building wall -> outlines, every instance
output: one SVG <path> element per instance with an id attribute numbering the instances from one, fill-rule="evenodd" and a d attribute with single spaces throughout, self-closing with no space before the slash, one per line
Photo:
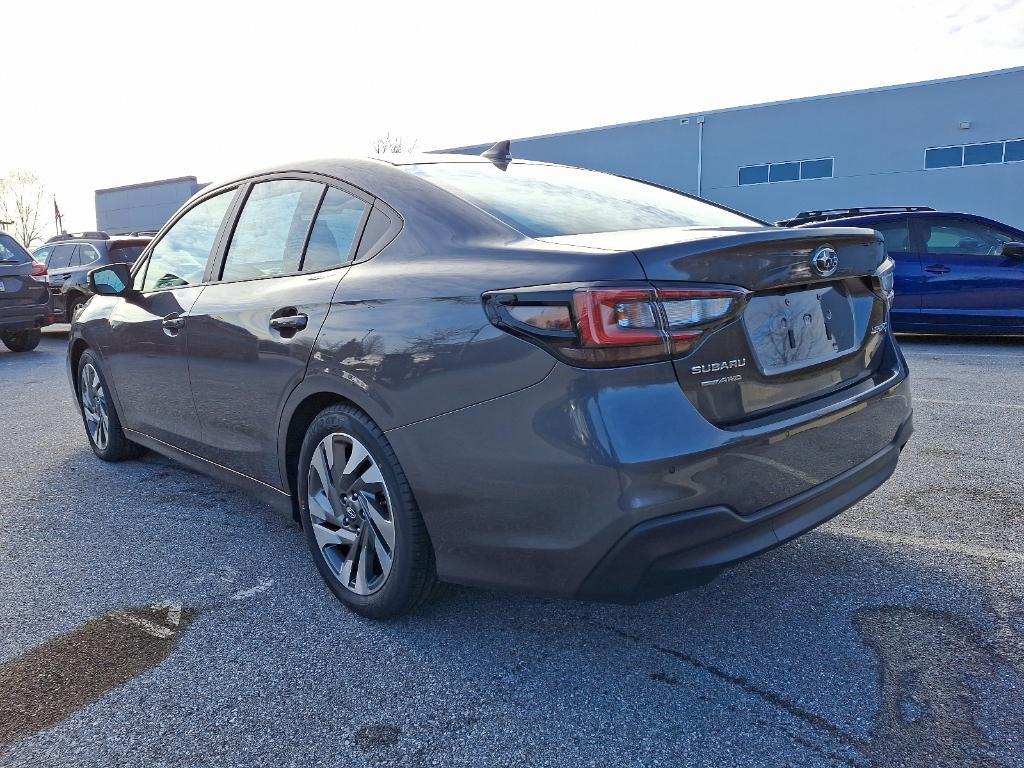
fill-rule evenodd
<path id="1" fill-rule="evenodd" d="M 1024 228 L 1024 162 L 924 170 L 925 148 L 1024 138 L 1024 68 L 918 84 L 689 115 L 550 136 L 513 140 L 513 156 L 584 166 L 646 179 L 698 194 L 697 160 L 701 117 L 704 123 L 700 195 L 772 221 L 788 217 L 802 210 L 863 205 L 920 205 L 978 213 Z M 834 178 L 749 185 L 737 184 L 740 166 L 834 157 Z M 961 120 L 971 122 L 969 130 L 960 129 Z M 467 147 L 454 151 L 480 151 L 481 147 Z"/>
<path id="2" fill-rule="evenodd" d="M 95 191 L 97 229 L 113 234 L 120 234 L 136 231 L 158 230 L 178 209 L 188 199 L 203 186 L 197 182 L 196 176 L 179 178 Z"/>

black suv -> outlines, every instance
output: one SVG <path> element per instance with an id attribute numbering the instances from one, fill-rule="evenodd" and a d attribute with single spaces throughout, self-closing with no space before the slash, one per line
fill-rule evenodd
<path id="1" fill-rule="evenodd" d="M 34 251 L 33 257 L 46 265 L 50 290 L 53 297 L 53 313 L 56 318 L 55 322 L 70 322 L 92 294 L 86 275 L 92 269 L 118 262 L 132 264 L 150 241 L 153 233 L 134 233 L 124 236 L 112 236 L 104 232 L 83 232 L 58 235 L 47 240 L 45 244 Z"/>
<path id="2" fill-rule="evenodd" d="M 29 351 L 35 348 L 40 340 L 40 329 L 50 321 L 50 297 L 43 279 L 45 272 L 36 264 L 27 250 L 14 237 L 0 230 L 0 341 L 13 352 Z"/>

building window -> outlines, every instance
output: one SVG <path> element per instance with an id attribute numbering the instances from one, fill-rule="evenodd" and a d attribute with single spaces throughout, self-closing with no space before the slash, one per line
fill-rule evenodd
<path id="1" fill-rule="evenodd" d="M 739 167 L 739 184 L 743 185 L 828 178 L 833 177 L 833 168 L 834 162 L 832 158 L 810 160 L 781 162 Z"/>
<path id="2" fill-rule="evenodd" d="M 929 148 L 925 150 L 925 169 L 957 167 L 973 165 L 994 164 L 1024 160 L 1024 139 L 1015 139 L 1011 140 L 945 147 Z"/>

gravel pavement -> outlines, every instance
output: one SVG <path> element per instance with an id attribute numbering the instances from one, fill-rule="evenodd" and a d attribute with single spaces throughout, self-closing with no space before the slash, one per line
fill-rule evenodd
<path id="1" fill-rule="evenodd" d="M 862 766 L 1024 766 L 1024 530 L 1021 495 L 1024 437 L 1024 344 L 1007 340 L 902 339 L 912 369 L 917 431 L 888 485 L 832 522 L 691 592 L 629 608 L 457 588 L 416 616 L 383 625 L 345 611 L 320 582 L 296 524 L 255 500 L 156 456 L 115 466 L 92 456 L 63 371 L 66 336 L 50 332 L 36 352 L 16 356 L 0 349 L 0 585 L 0 766 Z"/>

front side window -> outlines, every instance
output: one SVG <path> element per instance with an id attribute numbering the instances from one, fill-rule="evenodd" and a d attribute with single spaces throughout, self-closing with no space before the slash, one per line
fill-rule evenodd
<path id="1" fill-rule="evenodd" d="M 907 220 L 899 220 L 880 223 L 874 227 L 883 237 L 886 250 L 889 253 L 910 252 L 910 243 L 909 226 Z"/>
<path id="2" fill-rule="evenodd" d="M 183 215 L 164 235 L 152 250 L 146 270 L 142 291 L 150 291 L 185 286 L 202 282 L 208 260 L 214 247 L 221 224 L 234 196 L 234 189 L 219 194 L 200 203 Z"/>
<path id="3" fill-rule="evenodd" d="M 759 226 L 760 222 L 680 193 L 609 174 L 562 166 L 512 162 L 504 171 L 490 162 L 424 164 L 404 166 L 404 170 L 419 176 L 470 202 L 528 236 L 543 237 L 674 227 L 740 227 Z"/>
<path id="4" fill-rule="evenodd" d="M 329 188 L 317 215 L 302 264 L 302 271 L 316 271 L 340 266 L 351 261 L 357 235 L 367 206 L 365 202 L 336 188 Z"/>
<path id="5" fill-rule="evenodd" d="M 1011 235 L 982 224 L 971 222 L 945 222 L 932 220 L 922 223 L 922 238 L 925 243 L 925 249 L 928 254 L 940 256 L 945 255 L 955 255 L 993 256 L 998 254 L 1002 245 L 1014 239 Z"/>
<path id="6" fill-rule="evenodd" d="M 258 183 L 253 186 L 238 221 L 228 249 L 221 277 L 222 281 L 235 281 L 298 272 L 304 246 L 316 208 L 324 189 L 322 184 L 298 180 L 279 180 Z"/>

